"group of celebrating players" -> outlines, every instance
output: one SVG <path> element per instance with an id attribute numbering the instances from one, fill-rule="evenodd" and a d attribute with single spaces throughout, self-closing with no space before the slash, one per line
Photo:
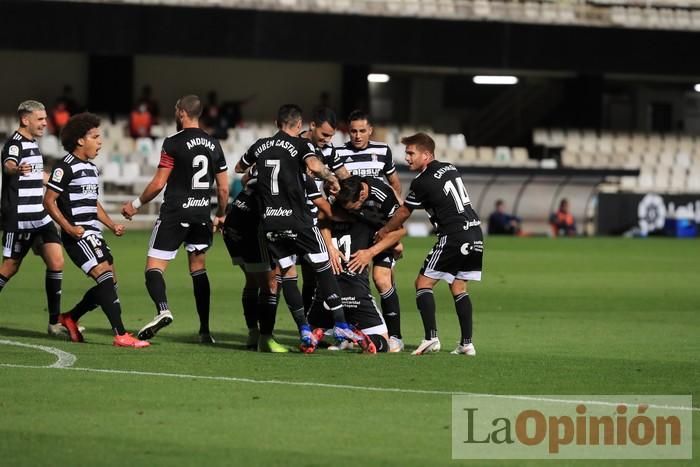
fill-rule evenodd
<path id="1" fill-rule="evenodd" d="M 103 225 L 121 237 L 125 226 L 112 220 L 99 202 L 99 172 L 93 162 L 102 145 L 99 117 L 86 112 L 72 116 L 59 135 L 66 152 L 45 181 L 42 155 L 36 140 L 46 128 L 46 110 L 39 101 L 23 101 L 18 108 L 19 127 L 2 149 L 2 201 L 3 261 L 0 267 L 0 292 L 19 268 L 24 257 L 33 246 L 46 262 L 46 288 L 49 316 L 48 334 L 83 343 L 81 316 L 100 305 L 114 330 L 114 346 L 141 348 L 173 320 L 162 275 L 182 244 L 187 252 L 202 343 L 215 343 L 209 328 L 210 286 L 206 268 L 206 254 L 212 245 L 214 232 L 221 231 L 233 264 L 239 266 L 246 277 L 241 301 L 248 332 L 247 348 L 267 352 L 288 352 L 273 337 L 278 301 L 281 292 L 298 329 L 301 351 L 311 353 L 322 345 L 331 350 L 358 348 L 367 353 L 403 351 L 399 304 L 393 271 L 403 249 L 400 242 L 406 231 L 403 226 L 415 208 L 427 210 L 438 237 L 416 279 L 416 303 L 424 325 L 425 337 L 411 354 L 418 355 L 440 351 L 432 289 L 439 280 L 449 282 L 461 331 L 460 341 L 452 354 L 476 355 L 472 337 L 472 306 L 466 282 L 481 279 L 483 244 L 480 222 L 456 167 L 434 159 L 435 143 L 425 132 L 402 138 L 408 167 L 417 174 L 404 201 L 400 201 L 401 187 L 389 146 L 370 140 L 373 128 L 367 113 L 355 111 L 347 118 L 351 140 L 340 148 L 331 144 L 338 123 L 332 109 L 317 108 L 307 131 L 303 131 L 302 109 L 292 104 L 280 106 L 276 116 L 277 133 L 255 142 L 238 161 L 234 170 L 243 175 L 244 188 L 230 204 L 226 160 L 218 141 L 199 128 L 202 103 L 197 96 L 187 95 L 176 101 L 175 116 L 179 131 L 164 140 L 158 170 L 140 196 L 122 206 L 121 213 L 128 220 L 165 188 L 163 202 L 149 242 L 145 274 L 146 286 L 157 313 L 135 336 L 127 332 L 122 321 L 114 261 L 101 231 Z M 71 260 L 96 282 L 69 312 L 60 313 L 63 260 L 61 243 Z M 375 303 L 369 283 L 370 271 L 381 300 L 381 312 Z M 297 284 L 297 265 L 301 266 L 303 285 L 301 293 Z M 211 202 L 214 187 L 218 204 L 212 220 Z"/>

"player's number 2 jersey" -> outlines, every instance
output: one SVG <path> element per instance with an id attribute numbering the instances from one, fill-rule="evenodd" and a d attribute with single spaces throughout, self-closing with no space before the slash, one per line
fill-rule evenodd
<path id="1" fill-rule="evenodd" d="M 163 203 L 160 213 L 161 218 L 176 218 L 184 221 L 205 222 L 210 219 L 210 205 L 213 185 L 216 175 L 227 170 L 226 161 L 219 142 L 199 128 L 187 128 L 165 139 L 163 143 L 159 168 L 171 168 Z"/>

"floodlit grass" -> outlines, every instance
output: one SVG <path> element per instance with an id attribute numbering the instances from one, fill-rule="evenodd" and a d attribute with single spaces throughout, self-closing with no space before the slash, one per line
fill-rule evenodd
<path id="1" fill-rule="evenodd" d="M 87 344 L 74 344 L 47 337 L 42 262 L 31 256 L 0 295 L 0 340 L 55 347 L 78 356 L 75 368 L 117 370 L 121 373 L 0 366 L 0 464 L 9 466 L 182 465 L 398 465 L 543 465 L 545 461 L 451 461 L 451 392 L 506 394 L 692 394 L 697 408 L 700 392 L 700 242 L 692 240 L 558 239 L 488 238 L 486 244 L 484 281 L 470 286 L 475 312 L 476 359 L 449 355 L 460 334 L 448 289 L 443 283 L 435 291 L 443 353 L 414 358 L 408 354 L 420 340 L 423 331 L 415 305 L 413 281 L 433 239 L 407 239 L 405 256 L 396 269 L 407 353 L 375 356 L 330 353 L 273 355 L 244 351 L 245 329 L 240 302 L 243 275 L 233 267 L 219 238 L 209 256 L 208 270 L 212 286 L 212 331 L 218 343 L 213 347 L 196 344 L 197 319 L 183 251 L 166 272 L 169 300 L 176 320 L 144 350 L 113 348 L 105 316 L 97 309 L 83 319 Z M 148 232 L 129 232 L 124 238 L 107 237 L 114 254 L 125 324 L 133 332 L 153 317 L 154 309 L 145 289 L 143 274 Z M 53 364 L 55 356 L 30 348 L 0 345 L 0 363 L 35 366 Z M 62 306 L 68 310 L 92 283 L 67 259 Z M 296 333 L 284 303 L 279 307 L 277 336 L 284 344 L 296 345 Z M 424 390 L 435 393 L 383 392 L 281 382 Z M 596 465 L 662 465 L 657 461 L 594 461 Z M 695 411 L 694 458 L 700 455 L 700 412 Z M 591 461 L 559 461 L 547 465 L 592 465 Z M 667 461 L 668 465 L 692 465 L 694 461 Z"/>

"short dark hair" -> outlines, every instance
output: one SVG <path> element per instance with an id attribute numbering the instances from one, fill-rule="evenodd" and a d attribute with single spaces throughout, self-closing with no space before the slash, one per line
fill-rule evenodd
<path id="1" fill-rule="evenodd" d="M 368 113 L 362 110 L 356 109 L 351 112 L 348 116 L 347 120 L 348 124 L 349 124 L 354 121 L 362 120 L 366 120 L 368 124 L 372 124 Z"/>
<path id="2" fill-rule="evenodd" d="M 88 112 L 84 112 L 73 116 L 72 116 L 61 131 L 60 136 L 61 142 L 65 150 L 72 153 L 78 145 L 78 140 L 83 137 L 92 129 L 100 126 L 100 118 L 96 115 Z"/>
<path id="3" fill-rule="evenodd" d="M 497 199 L 495 202 L 495 207 L 497 207 L 501 206 L 505 204 L 503 200 L 504 199 Z"/>
<path id="4" fill-rule="evenodd" d="M 337 118 L 336 114 L 333 110 L 328 107 L 318 107 L 314 110 L 313 117 L 313 121 L 316 126 L 320 126 L 327 122 L 333 129 L 337 129 Z"/>
<path id="5" fill-rule="evenodd" d="M 336 202 L 343 206 L 348 203 L 353 203 L 359 200 L 361 192 L 362 177 L 355 175 L 340 181 L 340 191 L 335 195 Z"/>
<path id="6" fill-rule="evenodd" d="M 418 148 L 424 151 L 430 152 L 431 154 L 435 154 L 435 142 L 430 136 L 422 132 L 420 132 L 413 135 L 404 137 L 401 138 L 401 144 L 407 145 L 414 145 Z"/>
<path id="7" fill-rule="evenodd" d="M 179 99 L 176 103 L 176 108 L 183 111 L 187 114 L 190 119 L 197 119 L 201 116 L 203 108 L 200 98 L 196 95 L 185 95 Z"/>
<path id="8" fill-rule="evenodd" d="M 292 126 L 302 119 L 302 111 L 301 107 L 295 104 L 284 104 L 278 109 L 276 123 L 279 129 L 280 128 Z"/>

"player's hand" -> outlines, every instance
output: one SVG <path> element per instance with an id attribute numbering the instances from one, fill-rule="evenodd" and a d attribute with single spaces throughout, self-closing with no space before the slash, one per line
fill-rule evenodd
<path id="1" fill-rule="evenodd" d="M 119 237 L 123 235 L 125 231 L 125 226 L 122 224 L 115 224 L 111 230 L 112 230 L 115 235 Z"/>
<path id="2" fill-rule="evenodd" d="M 384 227 L 383 227 L 377 231 L 375 235 L 375 243 L 380 241 L 384 239 L 388 234 L 388 233 Z"/>
<path id="3" fill-rule="evenodd" d="M 215 216 L 213 220 L 213 231 L 215 234 L 218 230 L 219 231 L 223 232 L 226 217 L 225 215 L 223 216 Z"/>
<path id="4" fill-rule="evenodd" d="M 25 163 L 22 163 L 17 166 L 17 173 L 22 176 L 27 174 L 31 172 L 32 168 L 29 164 Z"/>
<path id="5" fill-rule="evenodd" d="M 138 210 L 134 208 L 130 200 L 129 202 L 125 202 L 122 206 L 121 213 L 127 220 L 132 220 L 132 218 L 138 211 Z"/>
<path id="6" fill-rule="evenodd" d="M 337 178 L 333 177 L 332 179 L 326 181 L 325 186 L 326 191 L 331 195 L 335 195 L 340 191 L 340 187 Z"/>
<path id="7" fill-rule="evenodd" d="M 362 273 L 374 256 L 369 249 L 362 249 L 364 250 L 359 250 L 352 254 L 350 262 L 348 264 L 348 268 L 351 272 L 358 273 Z"/>
<path id="8" fill-rule="evenodd" d="M 339 250 L 333 247 L 328 248 L 329 254 L 329 258 L 332 268 L 333 273 L 337 275 L 341 273 L 343 269 L 342 262 L 343 256 Z"/>
<path id="9" fill-rule="evenodd" d="M 68 234 L 72 237 L 77 240 L 80 240 L 84 234 L 85 230 L 82 226 L 72 226 Z"/>

